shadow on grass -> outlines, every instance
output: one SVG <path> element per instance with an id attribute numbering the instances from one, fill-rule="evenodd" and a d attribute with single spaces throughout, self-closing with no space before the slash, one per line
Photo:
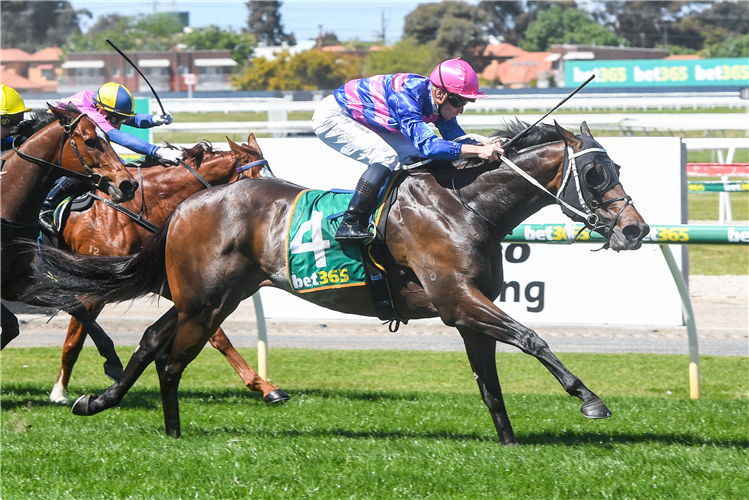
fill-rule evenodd
<path id="1" fill-rule="evenodd" d="M 701 446 L 714 446 L 726 448 L 749 448 L 749 439 L 717 439 L 704 438 L 697 436 L 668 433 L 661 434 L 648 432 L 639 434 L 627 433 L 610 433 L 572 432 L 568 431 L 557 434 L 547 432 L 533 433 L 517 436 L 521 445 L 554 445 L 575 446 L 591 444 L 624 444 L 657 443 L 666 445 Z"/>
<path id="2" fill-rule="evenodd" d="M 487 442 L 498 442 L 497 437 L 484 431 L 480 432 L 459 433 L 448 430 L 383 430 L 379 429 L 357 430 L 342 427 L 324 428 L 312 422 L 306 428 L 270 429 L 264 427 L 232 426 L 191 426 L 182 430 L 193 436 L 227 435 L 238 438 L 271 439 L 282 437 L 295 438 L 402 439 Z M 610 431 L 601 433 L 566 431 L 557 432 L 541 432 L 517 433 L 520 445 L 568 446 L 655 443 L 667 445 L 699 446 L 749 449 L 749 439 L 714 439 L 685 434 L 644 432 L 640 433 Z M 334 399 L 364 402 L 414 402 L 448 398 L 457 399 L 470 397 L 466 395 L 389 391 L 304 389 L 286 391 L 295 399 Z M 247 401 L 262 404 L 262 394 L 240 389 L 223 389 L 199 388 L 180 391 L 180 399 L 184 404 L 223 405 Z M 28 407 L 59 407 L 48 401 L 49 391 L 37 385 L 4 384 L 2 392 L 2 407 L 5 412 Z M 137 388 L 130 391 L 118 406 L 123 409 L 134 409 L 160 412 L 162 408 L 160 391 L 150 388 Z"/>
<path id="3" fill-rule="evenodd" d="M 365 430 L 359 431 L 343 428 L 315 429 L 295 429 L 271 430 L 225 426 L 212 428 L 200 427 L 191 427 L 189 431 L 183 430 L 194 436 L 224 435 L 235 436 L 241 441 L 242 437 L 250 439 L 308 438 L 328 439 L 342 438 L 359 440 L 379 439 L 396 440 L 447 441 L 462 442 L 466 441 L 499 443 L 497 436 L 488 436 L 484 433 L 458 433 L 447 430 L 438 431 L 408 430 Z M 749 439 L 727 439 L 717 440 L 685 435 L 648 433 L 640 434 L 627 433 L 617 434 L 585 432 L 564 432 L 557 434 L 545 432 L 535 433 L 531 432 L 517 436 L 520 446 L 562 446 L 573 447 L 595 445 L 658 443 L 665 445 L 678 445 L 694 447 L 711 446 L 726 448 L 749 448 Z"/>

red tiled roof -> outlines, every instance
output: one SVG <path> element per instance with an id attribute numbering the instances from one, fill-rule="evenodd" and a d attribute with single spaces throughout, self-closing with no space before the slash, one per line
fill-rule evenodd
<path id="1" fill-rule="evenodd" d="M 508 43 L 501 43 L 499 44 L 495 44 L 487 45 L 484 51 L 483 56 L 490 56 L 507 58 L 516 57 L 527 53 L 527 51 Z"/>
<path id="2" fill-rule="evenodd" d="M 43 84 L 35 82 L 11 72 L 3 70 L 0 70 L 0 79 L 5 85 L 13 88 L 20 93 L 27 92 L 43 92 Z"/>
<path id="3" fill-rule="evenodd" d="M 55 46 L 51 47 L 47 47 L 38 51 L 30 56 L 29 61 L 58 61 L 63 54 L 63 52 L 61 48 Z"/>
<path id="4" fill-rule="evenodd" d="M 545 60 L 552 52 L 526 52 L 526 53 L 496 65 L 487 67 L 482 74 L 483 77 L 490 80 L 499 80 L 503 85 L 507 86 L 515 84 L 526 84 L 532 80 L 537 78 L 538 73 L 551 70 L 552 68 L 552 62 Z M 486 71 L 492 69 L 491 73 Z"/>
<path id="5" fill-rule="evenodd" d="M 31 56 L 26 52 L 20 49 L 14 48 L 7 48 L 3 49 L 0 49 L 0 61 L 4 63 L 22 61 L 28 61 Z"/>

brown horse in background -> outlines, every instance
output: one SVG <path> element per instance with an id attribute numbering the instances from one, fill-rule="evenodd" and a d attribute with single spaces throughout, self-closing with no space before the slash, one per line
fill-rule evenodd
<path id="1" fill-rule="evenodd" d="M 3 159 L 2 196 L 0 200 L 0 215 L 2 219 L 2 299 L 16 302 L 29 285 L 32 255 L 18 253 L 18 239 L 36 238 L 39 233 L 38 217 L 45 197 L 57 179 L 63 176 L 76 177 L 109 194 L 113 202 L 119 203 L 132 199 L 138 186 L 109 143 L 106 134 L 90 119 L 73 106 L 63 110 L 50 106 L 50 110 L 56 119 L 33 135 L 16 150 L 9 152 Z M 108 359 L 104 366 L 110 374 L 121 374 L 122 366 L 114 351 L 112 342 L 80 303 L 68 311 L 88 326 L 100 352 Z M 2 349 L 19 334 L 18 318 L 2 304 Z M 37 305 L 32 298 L 27 303 Z"/>
<path id="2" fill-rule="evenodd" d="M 71 212 L 60 233 L 58 247 L 81 254 L 117 256 L 123 256 L 139 252 L 153 234 L 129 215 L 111 208 L 103 200 L 96 200 L 91 208 L 83 212 Z M 163 224 L 180 203 L 193 194 L 205 188 L 203 182 L 187 169 L 180 166 L 157 166 L 139 169 L 130 168 L 132 175 L 141 177 L 141 193 L 131 201 L 123 204 L 133 214 L 137 214 L 156 226 Z M 263 163 L 244 170 L 240 173 L 237 169 L 264 159 L 254 135 L 250 133 L 247 143 L 240 146 L 228 139 L 230 152 L 216 151 L 208 143 L 199 143 L 194 148 L 184 150 L 184 160 L 206 182 L 213 186 L 235 182 L 241 178 L 251 178 L 260 177 L 263 170 L 270 171 Z M 267 402 L 274 402 L 289 398 L 286 394 L 264 380 L 246 363 L 233 346 L 220 327 L 209 342 L 224 355 L 250 390 L 262 392 Z M 61 368 L 50 396 L 50 402 L 68 404 L 67 389 L 71 374 L 85 341 L 86 333 L 80 322 L 72 317 L 63 347 Z M 88 308 L 94 318 L 98 317 L 105 304 L 87 304 Z"/>
<path id="3" fill-rule="evenodd" d="M 130 300 L 161 286 L 169 288 L 175 306 L 146 330 L 121 379 L 100 395 L 82 396 L 73 406 L 74 414 L 91 415 L 117 405 L 150 362 L 155 361 L 161 389 L 166 432 L 177 437 L 181 433 L 177 390 L 184 369 L 196 357 L 212 334 L 241 301 L 256 293 L 261 286 L 275 286 L 316 304 L 345 313 L 373 316 L 377 314 L 367 286 L 320 290 L 313 293 L 295 293 L 286 271 L 286 241 L 291 207 L 303 188 L 281 180 L 263 178 L 204 191 L 186 200 L 139 254 L 121 258 L 84 257 L 51 250 L 42 254 L 46 264 L 38 267 L 39 285 L 35 291 L 51 303 L 67 301 L 66 294 L 90 293 L 90 300 Z M 494 304 L 503 287 L 501 240 L 526 218 L 555 200 L 501 161 L 459 170 L 444 161 L 433 166 L 411 170 L 397 182 L 398 195 L 389 212 L 384 237 L 385 255 L 381 262 L 388 275 L 395 308 L 402 320 L 439 316 L 446 325 L 458 328 L 483 399 L 489 410 L 501 443 L 518 444 L 503 402 L 495 361 L 496 342 L 512 345 L 537 358 L 571 395 L 582 400 L 581 412 L 588 418 L 606 418 L 612 414 L 603 401 L 567 369 L 535 332 L 514 320 Z M 548 191 L 564 198 L 572 185 L 571 207 L 588 214 L 584 223 L 607 238 L 607 246 L 617 251 L 637 249 L 650 230 L 619 183 L 618 169 L 583 122 L 579 137 L 559 127 L 538 126 L 506 153 L 519 169 Z M 519 122 L 506 131 L 505 138 L 517 134 L 526 125 Z M 46 271 L 57 275 L 66 291 L 43 276 Z M 616 288 L 614 283 L 598 281 L 607 290 Z M 596 294 L 596 283 L 591 276 L 591 291 Z"/>

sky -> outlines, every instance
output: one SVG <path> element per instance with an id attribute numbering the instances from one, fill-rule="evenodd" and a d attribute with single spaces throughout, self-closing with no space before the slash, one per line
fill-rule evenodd
<path id="1" fill-rule="evenodd" d="M 334 32 L 340 41 L 345 41 L 354 38 L 364 41 L 378 41 L 383 28 L 383 15 L 387 43 L 393 43 L 402 37 L 405 16 L 421 4 L 440 0 L 410 1 L 378 0 L 374 1 L 348 0 L 344 1 L 284 0 L 281 7 L 281 20 L 285 33 L 294 33 L 297 40 L 317 39 L 320 24 L 324 32 Z M 87 9 L 94 17 L 90 20 L 86 17 L 80 26 L 84 32 L 101 16 L 114 13 L 126 16 L 164 12 L 190 12 L 190 27 L 200 27 L 213 25 L 234 30 L 246 26 L 248 11 L 244 1 L 211 1 L 207 0 L 185 1 L 169 0 L 151 1 L 129 0 L 108 0 L 88 1 L 70 1 L 74 9 Z"/>

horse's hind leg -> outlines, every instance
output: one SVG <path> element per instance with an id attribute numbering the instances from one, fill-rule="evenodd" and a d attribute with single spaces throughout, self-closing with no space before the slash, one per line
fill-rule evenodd
<path id="1" fill-rule="evenodd" d="M 72 371 L 82 349 L 87 335 L 81 323 L 75 318 L 71 317 L 66 337 L 63 346 L 63 350 L 61 360 L 61 367 L 55 384 L 50 394 L 50 401 L 55 403 L 68 404 L 67 390 Z M 91 314 L 94 320 L 98 317 L 103 307 L 92 307 Z"/>
<path id="2" fill-rule="evenodd" d="M 112 340 L 95 320 L 98 313 L 92 315 L 87 309 L 82 303 L 75 309 L 68 312 L 79 321 L 94 342 L 101 356 L 105 358 L 105 363 L 103 364 L 105 375 L 117 382 L 122 375 L 123 369 L 122 364 L 115 350 L 114 344 Z"/>
<path id="3" fill-rule="evenodd" d="M 518 443 L 506 411 L 497 372 L 495 355 L 496 347 L 496 341 L 471 330 L 463 328 L 459 328 L 474 375 L 479 387 L 482 398 L 489 410 L 502 445 L 517 445 Z"/>
<path id="4" fill-rule="evenodd" d="M 93 395 L 86 395 L 79 398 L 73 405 L 73 414 L 87 416 L 95 414 L 117 405 L 146 368 L 154 359 L 159 351 L 169 346 L 174 337 L 174 333 L 177 325 L 178 315 L 176 308 L 172 307 L 152 325 L 147 328 L 140 342 L 128 363 L 120 380 L 111 386 L 99 396 Z"/>
<path id="5" fill-rule="evenodd" d="M 249 390 L 263 393 L 263 400 L 268 403 L 272 403 L 289 400 L 290 396 L 284 391 L 266 381 L 253 369 L 248 364 L 236 350 L 221 327 L 209 340 L 210 344 L 222 354 L 232 366 L 242 379 Z"/>
<path id="6" fill-rule="evenodd" d="M 8 343 L 17 337 L 20 333 L 19 323 L 17 318 L 4 304 L 0 304 L 0 324 L 2 331 L 0 334 L 0 350 L 4 349 Z"/>

